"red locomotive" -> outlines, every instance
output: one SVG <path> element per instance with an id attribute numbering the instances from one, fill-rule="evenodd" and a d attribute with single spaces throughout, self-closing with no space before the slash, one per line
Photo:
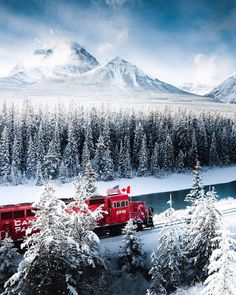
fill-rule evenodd
<path id="1" fill-rule="evenodd" d="M 143 227 L 153 227 L 153 212 L 152 208 L 147 208 L 144 201 L 133 202 L 127 193 L 123 193 L 119 189 L 115 190 L 108 190 L 107 196 L 95 196 L 85 201 L 92 212 L 102 205 L 103 217 L 97 221 L 98 227 L 94 230 L 99 236 L 112 235 L 118 234 L 128 221 L 131 219 L 137 224 L 139 230 L 143 229 Z M 23 203 L 21 204 L 0 206 L 0 225 L 1 239 L 5 238 L 6 232 L 15 241 L 21 240 L 24 238 L 26 229 L 29 227 L 30 221 L 35 219 L 34 213 L 32 211 L 32 203 Z M 66 202 L 70 202 L 72 200 L 65 200 Z"/>

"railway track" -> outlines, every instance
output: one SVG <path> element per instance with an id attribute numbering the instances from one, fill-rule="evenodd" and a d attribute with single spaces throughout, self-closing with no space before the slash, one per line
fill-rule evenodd
<path id="1" fill-rule="evenodd" d="M 141 232 L 145 232 L 145 233 L 150 230 L 156 230 L 160 229 L 164 226 L 165 222 L 161 222 L 157 224 L 155 224 L 153 228 L 144 228 L 143 231 L 139 231 Z M 223 210 L 222 211 L 224 216 L 232 213 L 236 213 L 236 208 L 231 208 Z M 187 218 L 183 218 L 173 223 L 174 225 L 178 225 L 183 224 L 187 221 Z M 112 238 L 114 236 L 102 236 L 104 237 L 100 237 L 100 239 Z M 115 235 L 118 236 L 120 235 Z"/>

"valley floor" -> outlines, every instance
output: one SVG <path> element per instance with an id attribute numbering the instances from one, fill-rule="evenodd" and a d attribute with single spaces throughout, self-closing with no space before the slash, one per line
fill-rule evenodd
<path id="1" fill-rule="evenodd" d="M 106 190 L 119 184 L 120 188 L 130 185 L 131 187 L 131 196 L 135 196 L 144 194 L 148 194 L 162 192 L 169 192 L 191 188 L 193 176 L 193 173 L 183 174 L 185 173 L 172 173 L 162 178 L 150 177 L 135 177 L 131 179 L 119 179 L 108 182 L 99 181 L 96 183 L 99 194 L 106 194 Z M 42 187 L 35 186 L 33 182 L 27 184 L 15 186 L 0 186 L 0 205 L 27 202 L 34 202 L 42 191 Z M 208 169 L 203 169 L 202 176 L 204 186 L 205 185 L 213 185 L 215 184 L 231 182 L 236 180 L 236 164 L 235 166 L 210 168 Z M 74 187 L 73 182 L 62 184 L 59 182 L 55 182 L 56 194 L 59 198 L 69 198 L 73 197 L 74 191 Z"/>

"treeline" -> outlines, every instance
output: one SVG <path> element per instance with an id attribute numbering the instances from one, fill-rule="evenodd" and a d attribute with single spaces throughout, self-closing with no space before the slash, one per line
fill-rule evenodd
<path id="1" fill-rule="evenodd" d="M 61 103 L 54 107 L 33 107 L 27 100 L 21 107 L 13 104 L 3 104 L 0 108 L 0 175 L 1 183 L 10 183 L 15 184 L 22 183 L 28 180 L 33 180 L 39 185 L 50 176 L 55 179 L 59 177 L 62 183 L 69 181 L 77 175 L 83 172 L 88 161 L 91 161 L 98 180 L 109 180 L 121 177 L 129 178 L 135 175 L 142 176 L 153 175 L 158 176 L 164 173 L 174 171 L 181 172 L 194 166 L 197 157 L 202 165 L 224 165 L 236 162 L 236 124 L 234 118 L 228 118 L 218 113 L 203 112 L 197 113 L 185 110 L 173 111 L 167 108 L 160 110 L 156 109 L 143 112 L 135 110 L 109 110 L 109 108 L 94 108 L 86 109 L 81 106 L 71 104 L 68 109 Z"/>

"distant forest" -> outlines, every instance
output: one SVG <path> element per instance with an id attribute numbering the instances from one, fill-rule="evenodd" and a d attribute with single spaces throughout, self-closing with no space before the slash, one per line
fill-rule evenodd
<path id="1" fill-rule="evenodd" d="M 182 172 L 193 168 L 198 158 L 202 166 L 224 165 L 236 163 L 236 125 L 235 118 L 207 111 L 195 113 L 185 109 L 174 111 L 167 108 L 160 110 L 156 109 L 142 112 L 134 109 L 111 109 L 104 107 L 97 108 L 93 107 L 88 108 L 75 104 L 65 107 L 61 102 L 53 107 L 35 107 L 26 101 L 21 105 L 3 103 L 0 108 L 0 176 L 1 184 L 15 184 L 24 183 L 31 179 L 40 186 L 50 176 L 54 179 L 60 179 L 62 183 L 68 182 L 79 173 L 83 174 L 86 164 L 90 161 L 98 179 L 107 181 L 117 178 L 154 175 L 158 177 L 168 172 Z"/>

